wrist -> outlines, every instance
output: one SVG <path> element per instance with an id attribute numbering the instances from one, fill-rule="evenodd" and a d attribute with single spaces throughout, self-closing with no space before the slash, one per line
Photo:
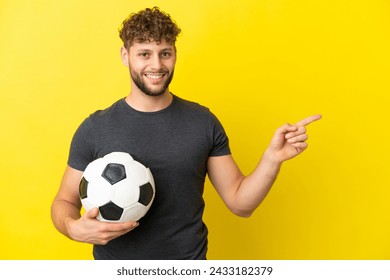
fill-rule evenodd
<path id="1" fill-rule="evenodd" d="M 64 225 L 66 233 L 66 234 L 69 238 L 74 240 L 72 228 L 73 222 L 76 220 L 72 219 L 74 218 L 68 217 L 64 219 Z"/>
<path id="2" fill-rule="evenodd" d="M 270 164 L 276 166 L 280 167 L 282 165 L 283 161 L 276 153 L 269 149 L 267 149 L 264 153 L 262 159 L 264 161 L 265 161 Z"/>

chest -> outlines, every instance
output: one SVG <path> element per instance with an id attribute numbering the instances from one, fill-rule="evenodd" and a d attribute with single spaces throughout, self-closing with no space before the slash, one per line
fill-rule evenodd
<path id="1" fill-rule="evenodd" d="M 168 118 L 135 118 L 124 120 L 113 120 L 112 124 L 107 126 L 98 133 L 98 138 L 96 150 L 99 157 L 113 151 L 121 151 L 130 153 L 134 158 L 154 170 L 164 170 L 168 172 L 174 171 L 184 173 L 198 173 L 203 175 L 206 171 L 206 165 L 209 154 L 213 146 L 212 133 L 206 123 L 191 120 L 191 118 L 178 118 L 174 117 Z"/>

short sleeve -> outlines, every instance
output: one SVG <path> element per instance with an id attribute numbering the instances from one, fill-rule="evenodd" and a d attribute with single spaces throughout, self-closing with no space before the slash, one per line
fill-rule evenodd
<path id="1" fill-rule="evenodd" d="M 91 133 L 92 129 L 90 120 L 87 118 L 78 128 L 75 133 L 72 139 L 68 159 L 68 165 L 73 168 L 82 171 L 84 171 L 87 165 L 94 160 L 93 146 L 93 137 L 91 137 Z"/>
<path id="2" fill-rule="evenodd" d="M 228 137 L 222 125 L 215 115 L 211 113 L 211 120 L 213 137 L 213 147 L 211 151 L 210 152 L 209 156 L 220 156 L 227 155 L 231 154 Z"/>

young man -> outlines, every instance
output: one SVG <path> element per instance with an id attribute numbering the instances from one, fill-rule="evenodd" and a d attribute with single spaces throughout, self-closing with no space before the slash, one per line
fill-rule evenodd
<path id="1" fill-rule="evenodd" d="M 129 68 L 131 80 L 131 91 L 127 97 L 116 102 L 107 109 L 93 113 L 82 123 L 73 137 L 67 166 L 58 192 L 52 204 L 52 220 L 57 229 L 72 240 L 94 244 L 94 259 L 205 259 L 207 250 L 207 229 L 202 220 L 204 205 L 202 196 L 206 174 L 229 209 L 238 216 L 249 217 L 266 196 L 275 180 L 283 162 L 296 156 L 307 148 L 307 136 L 305 126 L 322 117 L 319 115 L 311 116 L 293 125 L 287 124 L 277 129 L 259 164 L 249 176 L 244 176 L 240 171 L 230 153 L 228 139 L 222 126 L 216 117 L 206 108 L 198 104 L 181 99 L 169 91 L 169 85 L 173 76 L 176 59 L 176 51 L 175 42 L 180 30 L 170 17 L 156 8 L 144 10 L 132 15 L 124 21 L 120 34 L 124 44 L 120 51 L 123 64 Z M 80 216 L 81 205 L 78 193 L 79 184 L 83 171 L 90 162 L 113 151 L 127 152 L 151 169 L 156 185 L 156 197 L 150 210 L 139 222 L 113 223 L 102 222 L 97 220 L 98 209 L 91 210 Z"/>

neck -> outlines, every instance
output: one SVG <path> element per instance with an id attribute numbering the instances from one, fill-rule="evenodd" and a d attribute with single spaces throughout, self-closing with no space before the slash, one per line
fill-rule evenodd
<path id="1" fill-rule="evenodd" d="M 157 96 L 149 96 L 143 93 L 137 92 L 132 90 L 129 95 L 124 100 L 134 109 L 138 111 L 147 112 L 154 112 L 162 110 L 168 107 L 171 103 L 173 98 L 172 94 L 168 90 L 161 95 Z"/>

